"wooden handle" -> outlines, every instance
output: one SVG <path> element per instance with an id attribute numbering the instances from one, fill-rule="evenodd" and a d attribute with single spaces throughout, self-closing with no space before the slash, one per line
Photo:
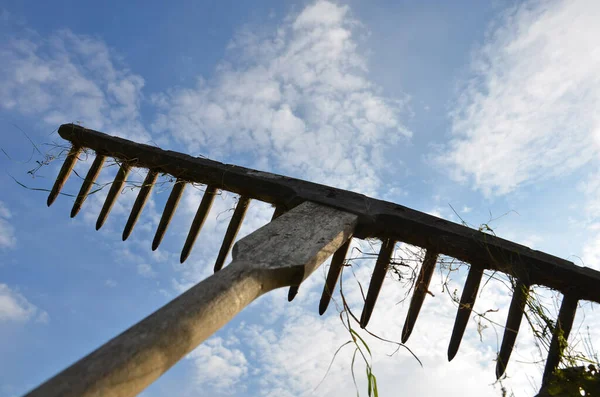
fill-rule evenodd
<path id="1" fill-rule="evenodd" d="M 233 250 L 233 263 L 204 280 L 152 314 L 63 371 L 26 395 L 28 397 L 124 397 L 135 396 L 181 359 L 228 322 L 245 307 L 262 294 L 274 289 L 299 283 L 349 239 L 356 223 L 357 216 L 338 210 L 317 204 L 306 202 L 259 229 L 236 244 Z"/>

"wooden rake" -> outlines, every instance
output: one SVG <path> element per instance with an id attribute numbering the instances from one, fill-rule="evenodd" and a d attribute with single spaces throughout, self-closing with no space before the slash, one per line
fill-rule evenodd
<path id="1" fill-rule="evenodd" d="M 545 384 L 559 364 L 564 347 L 561 338 L 568 339 L 579 300 L 586 300 L 600 303 L 600 272 L 573 263 L 479 231 L 392 203 L 324 185 L 208 160 L 137 143 L 71 124 L 60 126 L 58 134 L 72 145 L 48 198 L 48 205 L 54 203 L 83 149 L 91 149 L 97 153 L 71 211 L 72 218 L 79 212 L 99 173 L 107 156 L 119 161 L 119 169 L 98 217 L 96 228 L 102 227 L 125 182 L 131 167 L 147 168 L 148 172 L 123 231 L 123 241 L 130 235 L 159 174 L 169 174 L 177 179 L 165 205 L 152 245 L 154 251 L 162 240 L 186 185 L 190 183 L 201 183 L 207 186 L 181 253 L 181 263 L 187 259 L 218 191 L 230 191 L 240 196 L 227 230 L 214 267 L 215 273 L 152 314 L 30 392 L 27 396 L 133 396 L 140 392 L 199 344 L 224 325 L 253 300 L 267 292 L 280 287 L 290 287 L 288 298 L 293 299 L 301 282 L 329 257 L 333 256 L 319 305 L 320 315 L 326 311 L 346 257 L 351 238 L 377 238 L 382 241 L 360 320 L 361 328 L 367 326 L 390 263 L 396 242 L 403 242 L 424 248 L 426 254 L 418 276 L 401 337 L 402 343 L 407 341 L 413 330 L 439 256 L 446 255 L 470 264 L 448 350 L 448 359 L 452 360 L 457 352 L 475 301 L 484 270 L 499 271 L 512 277 L 516 284 L 497 361 L 496 374 L 499 379 L 503 375 L 514 345 L 531 287 L 542 285 L 561 292 L 564 296 L 548 354 L 543 379 Z M 251 199 L 273 204 L 275 208 L 272 221 L 233 245 Z M 231 249 L 233 262 L 222 268 Z"/>

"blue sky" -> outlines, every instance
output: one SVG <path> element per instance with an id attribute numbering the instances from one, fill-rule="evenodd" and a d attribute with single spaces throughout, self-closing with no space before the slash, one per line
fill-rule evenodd
<path id="1" fill-rule="evenodd" d="M 459 6 L 433 1 L 199 2 L 96 2 L 8 0 L 0 3 L 0 147 L 11 157 L 0 156 L 0 378 L 0 396 L 19 396 L 209 275 L 235 198 L 227 193 L 219 196 L 189 260 L 179 265 L 179 252 L 203 191 L 189 186 L 160 249 L 152 253 L 150 245 L 170 184 L 157 188 L 130 239 L 123 244 L 120 234 L 136 193 L 126 188 L 100 233 L 93 227 L 107 189 L 89 197 L 77 219 L 69 219 L 72 197 L 63 196 L 48 210 L 45 194 L 20 188 L 12 177 L 34 188 L 49 188 L 58 171 L 57 161 L 41 169 L 34 178 L 27 174 L 37 160 L 25 133 L 45 152 L 61 140 L 55 131 L 61 123 L 78 122 L 90 128 L 171 149 L 359 191 L 455 221 L 460 217 L 476 227 L 491 220 L 496 234 L 600 270 L 600 211 L 598 173 L 600 142 L 600 96 L 598 27 L 599 5 L 593 1 L 464 2 Z M 317 304 L 324 277 L 324 267 L 306 281 L 294 303 L 287 303 L 285 290 L 261 298 L 142 393 L 146 396 L 196 395 L 273 396 L 347 395 L 353 392 L 349 349 L 342 352 L 321 384 L 334 351 L 349 338 L 334 309 L 319 318 Z M 400 388 L 408 395 L 501 395 L 493 371 L 500 329 L 490 326 L 479 335 L 473 320 L 456 359 L 447 363 L 446 352 L 456 308 L 442 288 L 438 272 L 409 345 L 424 363 L 424 369 L 404 350 L 390 357 L 393 347 L 373 341 L 375 371 L 382 395 L 395 395 Z M 529 331 L 523 326 L 504 385 L 517 396 L 534 395 L 542 369 Z M 408 306 L 399 302 L 408 290 L 390 277 L 386 282 L 370 325 L 372 331 L 398 340 Z M 491 282 L 478 299 L 476 310 L 500 309 L 489 317 L 502 325 L 510 298 L 502 284 Z M 269 221 L 273 208 L 253 202 L 241 234 L 247 234 Z M 578 315 L 578 328 L 600 329 L 598 310 L 588 305 L 585 317 Z M 362 300 L 353 277 L 347 276 L 347 296 L 356 311 Z M 367 283 L 374 263 L 356 261 L 356 278 Z M 110 182 L 116 168 L 107 164 L 99 182 Z M 463 271 L 455 275 L 448 288 L 462 290 Z M 75 194 L 80 182 L 73 176 L 63 191 Z M 92 156 L 75 168 L 85 173 Z M 130 180 L 141 181 L 145 172 L 135 171 Z M 364 379 L 359 376 L 359 390 L 366 394 Z M 399 245 L 398 256 L 412 255 Z"/>

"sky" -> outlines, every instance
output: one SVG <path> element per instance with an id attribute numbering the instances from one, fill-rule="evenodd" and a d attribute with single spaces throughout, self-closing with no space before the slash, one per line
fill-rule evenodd
<path id="1" fill-rule="evenodd" d="M 47 153 L 60 155 L 58 126 L 72 121 L 90 128 L 168 149 L 353 190 L 474 227 L 487 223 L 497 235 L 600 271 L 600 67 L 600 3 L 594 0 L 489 2 L 401 1 L 173 1 L 115 2 L 3 0 L 0 4 L 0 328 L 0 396 L 20 396 L 210 275 L 237 196 L 226 192 L 219 195 L 189 259 L 181 265 L 178 256 L 204 188 L 189 185 L 158 251 L 149 248 L 172 183 L 164 177 L 152 195 L 131 237 L 123 243 L 120 235 L 136 195 L 135 189 L 125 188 L 101 231 L 93 229 L 107 189 L 90 196 L 77 218 L 69 219 L 73 198 L 63 194 L 49 210 L 45 193 L 21 187 L 50 189 L 61 163 L 55 160 L 28 174 Z M 344 396 L 356 393 L 351 370 L 352 346 L 335 351 L 351 338 L 339 318 L 340 293 L 323 317 L 316 310 L 327 269 L 323 266 L 304 282 L 295 301 L 287 303 L 287 290 L 277 290 L 260 298 L 143 392 L 142 396 Z M 544 363 L 524 322 L 503 383 L 495 382 L 495 361 L 511 296 L 504 283 L 491 279 L 479 293 L 474 312 L 487 312 L 485 320 L 472 317 L 457 357 L 448 363 L 446 353 L 456 311 L 451 295 L 462 290 L 466 268 L 450 273 L 439 266 L 408 346 L 423 365 L 407 350 L 363 334 L 369 344 L 380 395 L 430 395 L 501 396 L 503 387 L 517 397 L 536 394 Z M 398 341 L 408 306 L 408 284 L 389 273 L 369 325 L 370 332 Z M 356 314 L 363 308 L 359 285 L 367 287 L 378 244 L 354 240 L 343 282 L 346 299 Z M 571 342 L 583 350 L 582 334 L 600 342 L 599 307 L 583 303 L 578 312 Z M 272 206 L 253 201 L 238 239 L 270 221 Z M 355 362 L 357 391 L 366 396 L 365 362 Z M 397 243 L 396 259 L 415 259 L 412 247 Z M 117 169 L 108 161 L 97 182 L 110 183 Z M 78 192 L 81 180 L 73 175 L 62 190 L 69 195 Z M 85 173 L 94 157 L 83 157 L 74 170 Z M 143 181 L 145 170 L 133 170 L 130 182 Z M 544 295 L 551 313 L 561 301 Z"/>

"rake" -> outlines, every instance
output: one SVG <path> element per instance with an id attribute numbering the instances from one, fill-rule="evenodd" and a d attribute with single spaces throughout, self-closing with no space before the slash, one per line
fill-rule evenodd
<path id="1" fill-rule="evenodd" d="M 214 267 L 215 273 L 144 319 L 33 390 L 26 396 L 133 396 L 141 391 L 258 297 L 276 288 L 289 287 L 288 300 L 293 300 L 301 283 L 328 258 L 332 257 L 319 305 L 320 315 L 326 311 L 343 266 L 352 238 L 382 240 L 360 319 L 360 327 L 367 327 L 390 264 L 396 242 L 402 242 L 423 248 L 426 253 L 416 281 L 401 339 L 404 344 L 413 331 L 439 256 L 453 257 L 470 265 L 448 349 L 448 359 L 452 360 L 458 351 L 485 269 L 501 272 L 516 280 L 496 367 L 496 375 L 499 379 L 504 373 L 514 346 L 528 296 L 533 286 L 540 285 L 562 292 L 563 298 L 550 346 L 543 376 L 543 384 L 547 383 L 559 364 L 566 340 L 571 330 L 579 300 L 600 303 L 600 272 L 518 244 L 396 204 L 328 186 L 196 157 L 130 141 L 72 124 L 64 124 L 57 130 L 60 136 L 72 145 L 48 198 L 48 206 L 55 201 L 83 150 L 92 149 L 96 155 L 73 205 L 71 217 L 78 215 L 107 157 L 118 160 L 119 168 L 97 220 L 96 229 L 100 229 L 107 218 L 132 167 L 149 169 L 123 231 L 123 241 L 129 237 L 160 173 L 171 175 L 176 181 L 166 203 L 151 246 L 154 251 L 162 241 L 187 183 L 199 183 L 207 186 L 182 249 L 181 263 L 188 258 L 217 193 L 226 190 L 240 196 L 229 224 Z M 251 199 L 275 205 L 273 219 L 266 225 L 234 243 Z M 233 261 L 224 267 L 225 261 L 231 251 Z"/>

